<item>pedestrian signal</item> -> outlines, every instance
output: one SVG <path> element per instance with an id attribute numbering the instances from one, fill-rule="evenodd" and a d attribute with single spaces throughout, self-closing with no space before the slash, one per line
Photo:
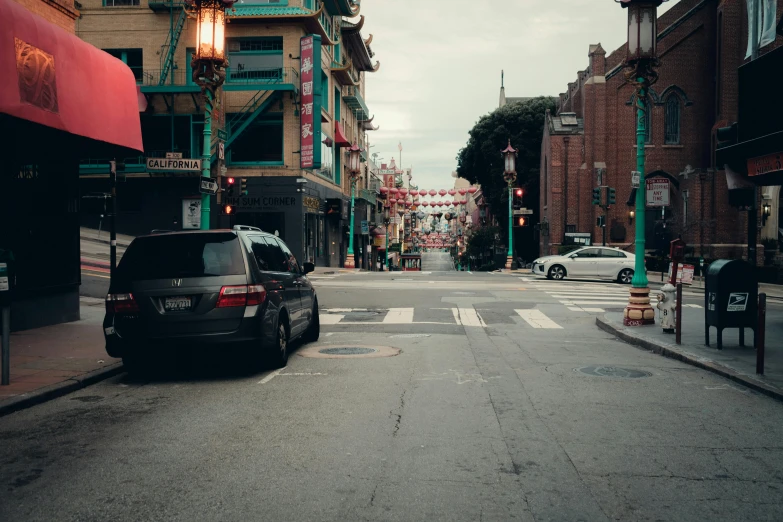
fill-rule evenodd
<path id="1" fill-rule="evenodd" d="M 234 215 L 236 212 L 236 208 L 234 205 L 228 204 L 223 204 L 221 210 L 221 214 L 224 215 Z"/>

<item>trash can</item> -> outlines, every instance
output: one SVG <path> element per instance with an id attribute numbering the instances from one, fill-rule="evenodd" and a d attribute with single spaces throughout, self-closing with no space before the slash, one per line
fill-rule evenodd
<path id="1" fill-rule="evenodd" d="M 744 347 L 744 328 L 751 328 L 754 332 L 754 345 L 756 335 L 758 296 L 758 283 L 753 265 L 741 260 L 730 260 L 722 259 L 710 264 L 706 274 L 705 303 L 705 344 L 710 347 L 710 326 L 717 327 L 718 350 L 722 349 L 722 331 L 726 328 L 739 328 L 739 335 L 740 345 Z"/>

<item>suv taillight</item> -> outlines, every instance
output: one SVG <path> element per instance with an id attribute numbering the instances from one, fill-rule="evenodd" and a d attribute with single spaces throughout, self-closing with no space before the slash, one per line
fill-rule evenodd
<path id="1" fill-rule="evenodd" d="M 139 311 L 138 305 L 131 293 L 125 293 L 123 294 L 107 294 L 106 301 L 106 311 L 110 313 L 119 314 L 131 314 L 138 313 Z"/>
<path id="2" fill-rule="evenodd" d="M 217 303 L 216 308 L 260 305 L 264 302 L 266 295 L 266 289 L 261 285 L 240 285 L 236 286 L 222 286 Z"/>

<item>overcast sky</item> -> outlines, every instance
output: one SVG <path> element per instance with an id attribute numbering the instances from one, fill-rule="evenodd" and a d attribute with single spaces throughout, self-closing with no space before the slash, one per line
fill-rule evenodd
<path id="1" fill-rule="evenodd" d="M 468 132 L 479 118 L 497 108 L 502 69 L 505 73 L 506 97 L 521 97 L 558 94 L 566 90 L 568 82 L 575 81 L 577 71 L 588 67 L 588 45 L 600 42 L 609 55 L 626 41 L 626 13 L 614 0 L 362 0 L 361 12 L 366 18 L 362 36 L 375 35 L 371 47 L 382 66 L 377 73 L 367 73 L 366 102 L 380 130 L 368 134 L 372 152 L 378 152 L 385 162 L 399 155 L 397 144 L 402 143 L 402 162 L 405 167 L 413 166 L 413 181 L 424 189 L 452 186 L 451 172 L 456 169 L 456 154 L 467 142 Z M 659 9 L 660 15 L 680 0 L 672 0 Z"/>

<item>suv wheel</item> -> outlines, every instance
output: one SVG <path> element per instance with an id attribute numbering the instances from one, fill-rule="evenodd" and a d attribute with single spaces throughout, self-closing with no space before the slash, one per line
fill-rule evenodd
<path id="1" fill-rule="evenodd" d="M 284 316 L 281 316 L 278 321 L 277 331 L 274 344 L 269 347 L 269 357 L 270 365 L 275 369 L 284 367 L 287 365 L 288 355 L 288 337 L 287 324 Z"/>
<path id="2" fill-rule="evenodd" d="M 318 341 L 320 334 L 320 322 L 318 304 L 315 300 L 313 307 L 312 314 L 312 318 L 305 333 L 303 337 L 303 341 L 309 343 Z"/>

